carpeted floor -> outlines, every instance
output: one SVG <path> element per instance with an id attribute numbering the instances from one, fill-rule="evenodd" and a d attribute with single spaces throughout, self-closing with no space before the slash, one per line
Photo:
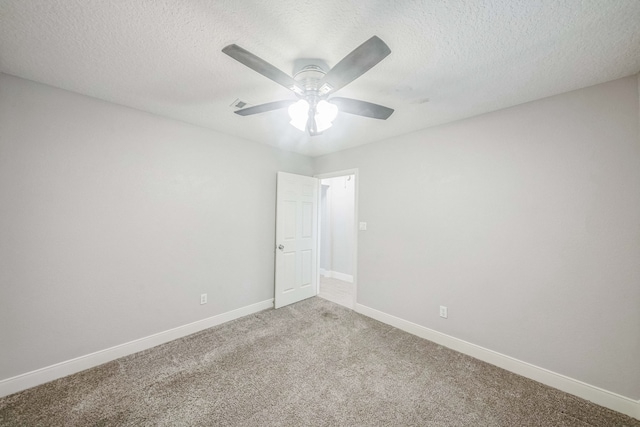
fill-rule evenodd
<path id="1" fill-rule="evenodd" d="M 59 380 L 0 399 L 0 426 L 383 426 L 640 426 L 638 421 L 416 337 L 317 297 L 277 310 L 267 310 Z"/>

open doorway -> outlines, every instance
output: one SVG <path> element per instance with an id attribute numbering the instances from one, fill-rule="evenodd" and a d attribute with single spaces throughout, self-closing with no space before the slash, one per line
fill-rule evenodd
<path id="1" fill-rule="evenodd" d="M 357 239 L 356 224 L 357 202 L 356 191 L 357 170 L 351 170 L 317 176 L 320 185 L 319 198 L 319 263 L 318 296 L 352 309 L 356 306 L 356 257 Z"/>

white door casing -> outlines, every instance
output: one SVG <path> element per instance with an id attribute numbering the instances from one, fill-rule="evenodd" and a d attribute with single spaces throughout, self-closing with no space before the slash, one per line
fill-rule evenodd
<path id="1" fill-rule="evenodd" d="M 317 210 L 318 192 L 318 182 L 316 178 L 281 172 L 277 173 L 276 232 L 275 296 L 274 301 L 275 309 L 316 295 L 317 289 L 317 252 L 318 214 Z"/>

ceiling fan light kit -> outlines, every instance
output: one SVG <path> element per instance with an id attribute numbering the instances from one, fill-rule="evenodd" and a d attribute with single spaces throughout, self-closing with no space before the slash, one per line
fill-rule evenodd
<path id="1" fill-rule="evenodd" d="M 300 130 L 305 132 L 308 119 L 309 107 L 308 102 L 303 99 L 301 99 L 290 106 L 289 105 L 288 112 L 291 119 L 290 124 Z"/>
<path id="2" fill-rule="evenodd" d="M 389 48 L 378 36 L 374 36 L 355 49 L 328 71 L 323 60 L 296 60 L 298 70 L 292 77 L 248 51 L 234 44 L 229 45 L 222 49 L 224 53 L 241 63 L 293 92 L 299 101 L 287 100 L 272 102 L 238 110 L 234 113 L 244 116 L 252 115 L 287 107 L 291 119 L 290 124 L 300 130 L 308 132 L 312 136 L 320 134 L 331 126 L 339 111 L 371 118 L 385 120 L 393 113 L 394 109 L 363 101 L 346 98 L 330 97 L 338 90 L 350 83 L 370 69 L 392 52 Z"/>
<path id="3" fill-rule="evenodd" d="M 336 105 L 324 100 L 320 100 L 316 107 L 316 113 L 315 118 L 319 133 L 331 127 L 333 121 L 336 117 L 338 113 L 339 109 Z"/>
<path id="4" fill-rule="evenodd" d="M 314 134 L 319 134 L 332 126 L 332 122 L 336 118 L 338 111 L 338 107 L 324 100 L 320 100 L 313 108 L 305 99 L 301 99 L 288 107 L 288 112 L 291 119 L 290 124 L 296 128 L 304 132 L 309 128 L 315 130 Z M 310 117 L 314 119 L 314 123 L 309 124 Z"/>

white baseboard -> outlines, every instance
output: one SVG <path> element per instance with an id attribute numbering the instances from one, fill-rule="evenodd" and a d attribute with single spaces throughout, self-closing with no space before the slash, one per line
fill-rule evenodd
<path id="1" fill-rule="evenodd" d="M 515 373 L 590 401 L 597 404 L 638 419 L 640 419 L 640 400 L 634 400 L 589 384 L 571 378 L 528 363 L 459 339 L 368 307 L 361 304 L 356 304 L 355 311 L 362 314 L 412 334 L 444 346 Z"/>
<path id="2" fill-rule="evenodd" d="M 349 275 L 347 274 L 334 271 L 326 270 L 321 268 L 320 270 L 320 274 L 325 277 L 333 278 L 347 282 L 352 283 L 353 283 L 354 279 L 353 280 L 353 275 Z"/>
<path id="3" fill-rule="evenodd" d="M 69 360 L 0 381 L 0 397 L 8 395 L 66 376 L 91 368 L 134 353 L 142 351 L 223 323 L 273 307 L 273 298 L 264 301 L 204 319 L 165 331 Z"/>
<path id="4" fill-rule="evenodd" d="M 353 276 L 351 275 L 346 274 L 338 272 L 333 271 L 332 273 L 332 277 L 336 279 L 351 283 L 353 283 Z"/>

